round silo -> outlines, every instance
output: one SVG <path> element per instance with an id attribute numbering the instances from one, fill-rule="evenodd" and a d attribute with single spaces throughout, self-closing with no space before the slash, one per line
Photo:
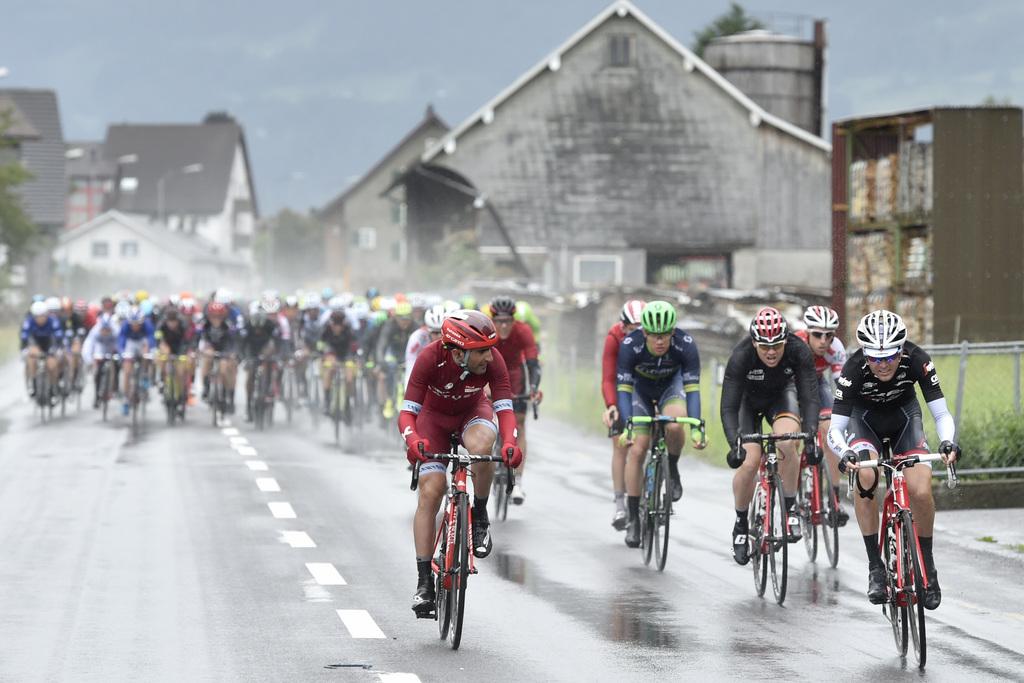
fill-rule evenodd
<path id="1" fill-rule="evenodd" d="M 764 109 L 816 135 L 821 135 L 822 65 L 823 44 L 820 49 L 814 42 L 762 30 L 753 30 L 715 39 L 705 48 L 704 59 L 708 64 Z"/>

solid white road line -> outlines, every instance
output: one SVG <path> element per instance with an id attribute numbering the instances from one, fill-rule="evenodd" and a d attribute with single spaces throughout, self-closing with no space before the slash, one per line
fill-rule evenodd
<path id="1" fill-rule="evenodd" d="M 279 519 L 295 519 L 297 516 L 289 502 L 268 502 L 268 506 L 273 516 Z"/>
<path id="2" fill-rule="evenodd" d="M 339 610 L 336 611 L 352 638 L 373 638 L 382 639 L 386 637 L 366 610 Z"/>
<path id="3" fill-rule="evenodd" d="M 238 429 L 229 427 L 221 430 L 223 435 L 230 437 L 239 435 Z"/>
<path id="4" fill-rule="evenodd" d="M 245 462 L 246 466 L 252 471 L 267 471 L 268 469 L 266 462 L 257 460 L 250 460 Z"/>
<path id="5" fill-rule="evenodd" d="M 273 478 L 256 478 L 256 484 L 260 491 L 267 492 L 280 492 L 281 490 L 277 481 Z"/>
<path id="6" fill-rule="evenodd" d="M 318 584 L 323 585 L 347 585 L 346 582 L 332 563 L 326 562 L 308 562 L 305 565 Z"/>
<path id="7" fill-rule="evenodd" d="M 244 445 L 248 445 L 249 443 L 247 438 L 242 436 L 232 436 L 228 439 L 233 447 Z"/>
<path id="8" fill-rule="evenodd" d="M 281 541 L 288 544 L 293 548 L 315 548 L 316 544 L 306 532 L 302 531 L 281 531 Z"/>
<path id="9" fill-rule="evenodd" d="M 237 453 L 244 457 L 253 457 L 258 455 L 257 451 L 258 450 L 250 446 L 240 446 L 236 448 Z"/>
<path id="10" fill-rule="evenodd" d="M 410 673 L 381 673 L 378 680 L 382 683 L 420 683 L 420 679 L 417 675 Z"/>

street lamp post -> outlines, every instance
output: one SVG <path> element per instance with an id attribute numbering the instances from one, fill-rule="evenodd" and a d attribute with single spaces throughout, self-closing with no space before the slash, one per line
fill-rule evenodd
<path id="1" fill-rule="evenodd" d="M 160 223 L 164 223 L 166 218 L 164 214 L 165 212 L 165 181 L 172 175 L 179 172 L 183 175 L 198 173 L 203 170 L 203 163 L 192 163 L 179 168 L 173 168 L 164 173 L 157 181 L 157 218 Z"/>

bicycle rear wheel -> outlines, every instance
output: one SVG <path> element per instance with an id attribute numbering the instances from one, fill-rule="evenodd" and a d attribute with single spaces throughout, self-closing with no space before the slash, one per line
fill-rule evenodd
<path id="1" fill-rule="evenodd" d="M 780 475 L 776 473 L 772 476 L 771 493 L 769 503 L 770 567 L 773 591 L 778 604 L 783 605 L 786 596 L 788 575 L 788 552 L 787 513 Z"/>
<path id="2" fill-rule="evenodd" d="M 650 514 L 651 525 L 653 529 L 651 534 L 656 566 L 659 571 L 663 571 L 667 562 L 670 517 L 671 513 L 671 494 L 668 489 L 669 479 L 665 476 L 664 461 L 660 459 L 655 468 L 655 475 L 653 499 L 652 503 L 653 508 Z"/>
<path id="3" fill-rule="evenodd" d="M 765 556 L 767 549 L 764 531 L 764 526 L 767 515 L 767 500 L 764 488 L 760 479 L 755 484 L 755 492 L 748 509 L 748 541 L 750 560 L 753 568 L 755 589 L 758 596 L 763 596 L 766 591 L 768 562 Z"/>
<path id="4" fill-rule="evenodd" d="M 443 515 L 438 552 L 435 561 L 438 569 L 434 576 L 435 582 L 435 611 L 438 622 L 439 638 L 443 640 L 447 639 L 450 626 L 451 616 L 449 608 L 449 590 L 446 583 L 450 586 L 449 573 L 449 568 L 447 564 L 448 506 L 444 505 L 445 514 Z"/>
<path id="5" fill-rule="evenodd" d="M 800 468 L 800 478 L 797 495 L 797 512 L 799 516 L 804 545 L 810 562 L 815 562 L 818 548 L 817 527 L 814 520 L 815 511 L 820 509 L 819 501 L 815 500 L 815 478 L 817 474 L 817 466 L 808 466 Z"/>
<path id="6" fill-rule="evenodd" d="M 834 490 L 834 486 L 831 476 L 831 469 L 824 460 L 818 465 L 820 473 L 819 479 L 820 485 L 819 490 L 821 502 L 820 507 L 822 515 L 821 534 L 827 557 L 832 568 L 837 567 L 839 558 L 839 543 L 838 528 L 839 500 Z"/>
<path id="7" fill-rule="evenodd" d="M 457 505 L 457 525 L 455 537 L 455 550 L 453 554 L 456 563 L 452 577 L 452 585 L 449 598 L 451 624 L 448 635 L 451 648 L 456 651 L 460 646 L 462 634 L 465 604 L 465 596 L 468 582 L 469 570 L 469 539 L 470 531 L 468 522 L 467 495 L 460 495 Z"/>
<path id="8" fill-rule="evenodd" d="M 913 645 L 914 653 L 920 669 L 925 669 L 927 654 L 927 647 L 924 604 L 925 593 L 921 560 L 918 550 L 917 537 L 910 510 L 903 510 L 900 514 L 900 532 L 903 579 L 902 584 L 902 591 L 905 597 L 907 624 Z"/>
<path id="9" fill-rule="evenodd" d="M 901 657 L 905 657 L 908 647 L 909 638 L 906 608 L 901 602 L 898 579 L 899 563 L 899 541 L 894 519 L 890 520 L 885 529 L 884 558 L 887 576 L 888 601 L 884 605 L 883 610 L 890 622 L 897 651 Z"/>

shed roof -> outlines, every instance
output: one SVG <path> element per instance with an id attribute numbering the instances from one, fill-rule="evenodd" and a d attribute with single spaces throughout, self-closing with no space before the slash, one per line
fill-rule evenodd
<path id="1" fill-rule="evenodd" d="M 105 158 L 116 165 L 120 159 L 121 176 L 137 177 L 138 186 L 132 194 L 120 193 L 114 198 L 114 207 L 124 211 L 155 214 L 159 208 L 158 187 L 160 179 L 164 178 L 164 210 L 169 213 L 190 214 L 217 214 L 224 208 L 236 149 L 241 146 L 255 212 L 256 208 L 256 195 L 242 128 L 235 120 L 227 116 L 207 117 L 207 122 L 196 124 L 118 124 L 109 126 L 104 146 Z M 175 175 L 176 171 L 195 164 L 202 164 L 202 170 L 196 173 Z"/>
<path id="2" fill-rule="evenodd" d="M 687 65 L 703 74 L 748 111 L 751 123 L 755 125 L 767 124 L 803 142 L 827 152 L 832 150 L 829 142 L 779 117 L 767 112 L 689 49 L 679 42 L 628 0 L 616 0 L 544 58 L 461 123 L 422 156 L 423 162 L 429 162 L 446 150 L 453 151 L 459 137 L 475 125 L 492 117 L 499 106 L 548 68 L 557 68 L 562 55 L 590 34 L 613 16 L 631 16 L 684 58 Z"/>
<path id="3" fill-rule="evenodd" d="M 27 136 L 18 141 L 20 161 L 33 176 L 18 188 L 28 215 L 36 224 L 56 229 L 64 225 L 66 190 L 64 146 L 60 115 L 56 93 L 51 90 L 19 89 L 0 90 L 0 96 L 14 103 L 27 125 L 24 131 L 34 130 L 36 135 Z"/>

